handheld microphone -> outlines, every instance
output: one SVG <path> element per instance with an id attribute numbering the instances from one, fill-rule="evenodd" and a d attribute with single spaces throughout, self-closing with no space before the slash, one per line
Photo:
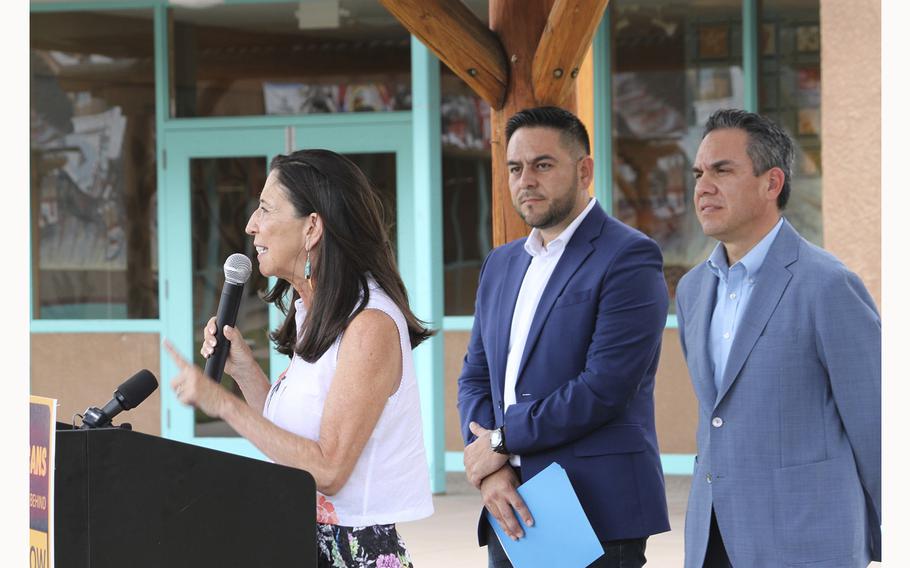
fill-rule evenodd
<path id="1" fill-rule="evenodd" d="M 157 389 L 158 385 L 157 379 L 150 371 L 143 369 L 138 372 L 121 384 L 114 392 L 114 398 L 100 409 L 93 407 L 88 408 L 84 413 L 82 429 L 100 428 L 110 426 L 113 418 L 123 411 L 135 408 Z"/>
<path id="2" fill-rule="evenodd" d="M 223 329 L 225 325 L 235 326 L 244 286 L 252 273 L 252 263 L 248 257 L 240 253 L 236 253 L 229 256 L 224 265 L 225 281 L 218 307 L 216 319 L 216 346 L 213 352 L 207 360 L 205 365 L 204 374 L 216 382 L 220 383 L 224 368 L 231 344 L 223 335 Z"/>

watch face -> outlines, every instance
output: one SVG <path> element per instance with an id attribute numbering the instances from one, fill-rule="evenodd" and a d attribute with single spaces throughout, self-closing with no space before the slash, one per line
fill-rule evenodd
<path id="1" fill-rule="evenodd" d="M 494 449 L 498 447 L 502 444 L 502 440 L 501 431 L 498 429 L 491 431 L 491 445 Z"/>

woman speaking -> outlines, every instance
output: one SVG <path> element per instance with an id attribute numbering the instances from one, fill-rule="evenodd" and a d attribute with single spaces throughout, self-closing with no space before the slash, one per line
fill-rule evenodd
<path id="1" fill-rule="evenodd" d="M 232 343 L 224 369 L 241 386 L 243 401 L 211 380 L 166 344 L 181 371 L 170 383 L 180 401 L 222 419 L 276 463 L 307 470 L 316 480 L 319 566 L 412 566 L 403 542 L 396 532 L 395 523 L 428 517 L 433 512 L 412 350 L 433 333 L 412 314 L 382 217 L 380 199 L 362 172 L 349 159 L 327 150 L 305 150 L 274 158 L 257 207 L 245 230 L 254 239 L 260 273 L 279 279 L 264 298 L 287 314 L 283 324 L 270 335 L 278 351 L 291 357 L 287 369 L 271 386 L 238 329 L 226 325 L 222 333 Z M 216 347 L 214 316 L 205 326 L 202 353 L 207 359 Z"/>

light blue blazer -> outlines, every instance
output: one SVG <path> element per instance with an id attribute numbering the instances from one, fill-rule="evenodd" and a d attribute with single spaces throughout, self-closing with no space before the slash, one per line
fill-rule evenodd
<path id="1" fill-rule="evenodd" d="M 682 277 L 677 289 L 677 310 L 680 338 L 699 406 L 698 449 L 686 518 L 685 537 L 685 568 L 703 568 L 713 506 L 728 555 L 736 568 L 803 566 L 807 568 L 858 567 L 881 559 L 881 324 L 875 305 L 859 278 L 830 254 L 803 239 L 786 220 L 764 261 L 731 349 L 720 392 L 716 390 L 708 347 L 709 326 L 715 301 L 717 279 L 704 262 Z"/>

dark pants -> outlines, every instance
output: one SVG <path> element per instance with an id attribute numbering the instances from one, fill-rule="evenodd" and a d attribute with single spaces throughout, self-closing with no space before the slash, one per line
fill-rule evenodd
<path id="1" fill-rule="evenodd" d="M 645 552 L 647 538 L 600 542 L 606 553 L 589 565 L 589 568 L 641 568 L 646 563 Z M 489 568 L 513 568 L 500 543 L 493 528 L 487 523 L 488 557 Z"/>
<path id="2" fill-rule="evenodd" d="M 727 555 L 720 531 L 718 526 L 713 508 L 712 509 L 711 524 L 708 543 L 703 568 L 732 568 L 732 565 Z"/>

